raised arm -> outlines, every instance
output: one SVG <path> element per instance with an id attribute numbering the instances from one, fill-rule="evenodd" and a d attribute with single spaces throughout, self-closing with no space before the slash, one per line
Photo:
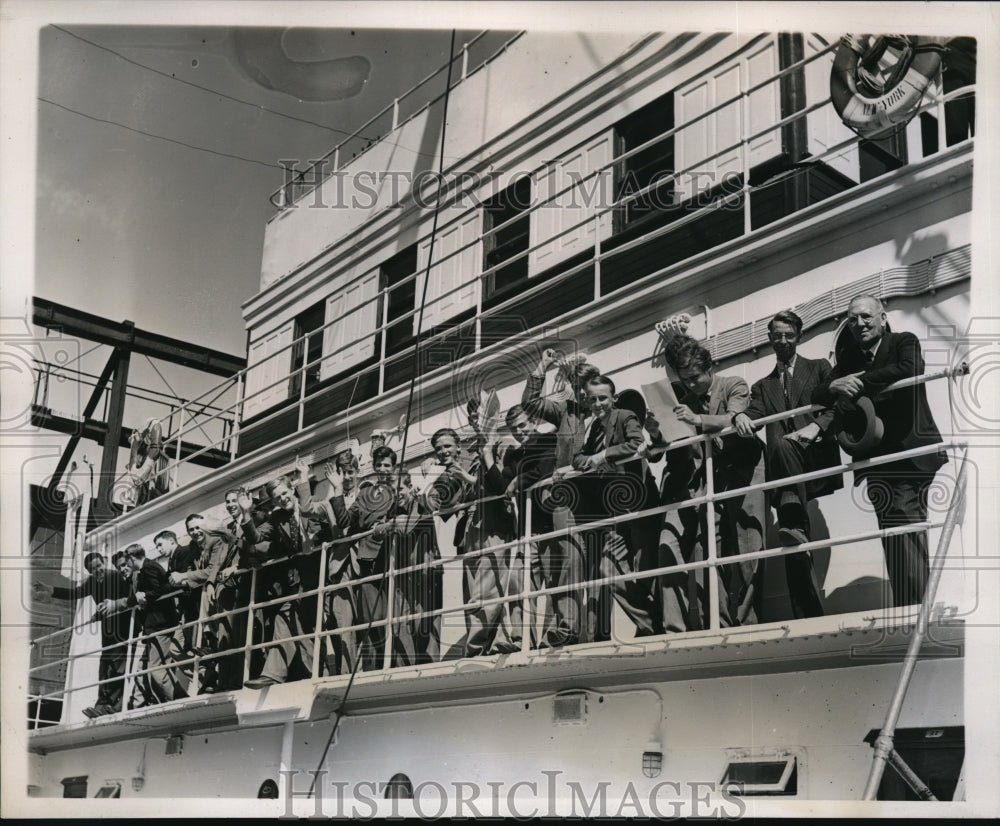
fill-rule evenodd
<path id="1" fill-rule="evenodd" d="M 521 405 L 530 418 L 542 419 L 558 426 L 565 412 L 565 402 L 551 400 L 543 398 L 542 393 L 546 372 L 556 359 L 554 351 L 547 348 L 543 353 L 542 357 L 534 371 L 528 377 L 522 395 Z"/>

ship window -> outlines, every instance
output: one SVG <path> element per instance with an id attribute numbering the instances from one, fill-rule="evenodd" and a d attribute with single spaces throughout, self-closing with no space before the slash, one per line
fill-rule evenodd
<path id="1" fill-rule="evenodd" d="M 960 793 L 956 795 L 965 755 L 963 726 L 896 729 L 893 744 L 896 752 L 939 801 L 950 801 L 964 796 Z M 877 800 L 918 801 L 920 797 L 889 763 L 885 768 L 877 794 Z M 863 740 L 872 746 L 879 733 L 879 729 L 871 729 Z"/>
<path id="2" fill-rule="evenodd" d="M 675 163 L 674 136 L 671 135 L 655 142 L 639 152 L 624 159 L 616 168 L 615 195 L 620 205 L 615 215 L 615 232 L 619 231 L 633 222 L 644 219 L 673 204 L 675 188 L 673 180 L 669 179 L 673 172 Z M 615 125 L 616 156 L 620 156 L 662 135 L 674 127 L 674 103 L 672 90 L 641 108 Z M 629 197 L 659 180 L 663 182 L 635 198 Z"/>
<path id="3" fill-rule="evenodd" d="M 397 353 L 412 342 L 414 326 L 414 316 L 405 314 L 415 311 L 416 279 L 412 278 L 405 283 L 399 284 L 417 271 L 417 245 L 413 244 L 383 263 L 380 269 L 383 289 L 387 289 L 387 320 L 388 324 L 386 346 L 387 353 Z"/>
<path id="4" fill-rule="evenodd" d="M 728 787 L 731 794 L 745 796 L 772 796 L 797 794 L 797 762 L 795 756 L 782 756 L 768 759 L 756 758 L 743 758 L 732 760 L 727 766 L 721 782 Z"/>
<path id="5" fill-rule="evenodd" d="M 497 195 L 484 203 L 484 270 L 488 270 L 516 256 L 521 256 L 506 266 L 500 267 L 486 277 L 486 295 L 491 296 L 498 292 L 504 292 L 528 277 L 528 256 L 524 255 L 529 247 L 530 224 L 529 215 L 524 212 L 530 206 L 531 192 L 531 178 L 523 174 Z"/>
<path id="6" fill-rule="evenodd" d="M 111 782 L 102 786 L 95 795 L 95 798 L 121 798 L 121 782 Z"/>
<path id="7" fill-rule="evenodd" d="M 64 778 L 61 782 L 64 788 L 63 795 L 64 798 L 83 798 L 87 797 L 87 784 L 88 776 L 75 776 Z"/>
<path id="8" fill-rule="evenodd" d="M 306 388 L 307 392 L 320 381 L 320 363 L 323 347 L 323 333 L 317 332 L 324 325 L 325 301 L 319 301 L 295 317 L 293 337 L 297 340 L 293 347 L 291 369 L 291 395 L 294 399 L 301 393 L 301 369 L 304 363 L 304 355 L 309 365 L 306 370 Z M 298 340 L 307 335 L 308 339 Z"/>

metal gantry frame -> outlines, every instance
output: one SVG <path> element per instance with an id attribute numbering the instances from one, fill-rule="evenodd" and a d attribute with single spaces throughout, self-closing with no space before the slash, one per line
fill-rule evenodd
<path id="1" fill-rule="evenodd" d="M 79 420 L 66 422 L 40 409 L 34 419 L 38 425 L 69 433 L 70 437 L 49 483 L 51 491 L 57 488 L 81 438 L 95 439 L 103 448 L 98 484 L 96 517 L 103 521 L 113 516 L 108 507 L 112 486 L 116 480 L 119 448 L 126 445 L 124 419 L 130 361 L 133 353 L 173 363 L 230 379 L 246 368 L 246 359 L 138 328 L 130 321 L 116 322 L 35 296 L 33 300 L 33 323 L 46 329 L 58 331 L 63 335 L 87 339 L 113 348 L 106 364 L 97 379 Z M 101 399 L 110 388 L 106 423 L 92 419 Z M 186 451 L 195 461 L 203 451 L 196 446 L 186 445 Z M 183 443 L 180 424 L 176 435 L 178 461 Z M 38 379 L 47 382 L 47 372 Z"/>

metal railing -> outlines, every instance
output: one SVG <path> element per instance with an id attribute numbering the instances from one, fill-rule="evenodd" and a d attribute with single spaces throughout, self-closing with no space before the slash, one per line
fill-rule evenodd
<path id="1" fill-rule="evenodd" d="M 463 45 L 460 52 L 400 95 L 322 157 L 303 170 L 297 170 L 295 178 L 273 192 L 269 198 L 271 204 L 280 210 L 286 209 L 321 185 L 328 178 L 380 142 L 389 142 L 389 136 L 444 96 L 444 91 L 434 92 L 429 99 L 417 105 L 413 112 L 405 115 L 403 107 L 421 92 L 428 83 L 446 73 L 451 63 L 459 63 L 459 71 L 454 73 L 453 89 L 499 56 L 526 32 L 520 31 L 504 42 L 500 48 L 469 68 L 469 50 L 490 33 L 485 29 Z M 367 134 L 377 129 L 376 134 Z M 326 173 L 320 178 L 319 172 Z"/>
<path id="2" fill-rule="evenodd" d="M 744 215 L 742 238 L 753 233 L 750 217 L 751 194 L 786 180 L 749 184 L 748 147 L 754 139 L 805 118 L 830 103 L 827 97 L 669 175 L 670 182 L 723 155 L 739 149 L 743 158 L 743 171 L 737 187 L 684 216 L 609 250 L 602 248 L 600 225 L 629 201 L 643 197 L 669 179 L 660 179 L 603 207 L 561 231 L 445 290 L 434 301 L 444 303 L 472 285 L 477 293 L 471 317 L 428 336 L 424 331 L 413 331 L 423 349 L 466 329 L 472 353 L 457 365 L 427 369 L 420 379 L 426 382 L 475 358 L 481 358 L 503 346 L 503 341 L 483 340 L 483 324 L 592 268 L 594 301 L 651 283 L 674 265 L 650 274 L 625 287 L 602 291 L 601 266 L 647 243 L 684 229 L 714 211 L 740 208 Z M 312 360 L 303 355 L 302 364 L 289 374 L 293 352 L 308 353 L 310 336 L 323 336 L 348 316 L 334 319 L 286 345 L 230 380 L 240 387 L 239 400 L 201 421 L 203 425 L 228 414 L 237 421 L 232 432 L 182 460 L 179 447 L 185 430 L 183 416 L 209 392 L 178 408 L 177 451 L 169 466 L 176 485 L 177 467 L 206 451 L 228 446 L 231 457 L 236 458 L 239 435 L 265 431 L 293 408 L 298 430 L 305 424 L 307 405 L 322 395 L 351 390 L 364 377 L 373 377 L 376 397 L 388 391 L 387 367 L 413 357 L 416 344 L 409 344 L 396 352 L 387 351 L 387 332 L 401 323 L 421 317 L 419 307 L 390 317 L 388 308 L 391 291 L 407 288 L 427 273 L 412 273 L 351 310 L 347 314 L 369 314 L 377 320 L 364 334 Z M 593 222 L 595 246 L 589 259 L 536 283 L 529 281 L 517 295 L 484 308 L 484 284 L 498 271 L 526 258 L 559 238 L 576 232 Z M 465 253 L 487 235 L 497 232 L 540 209 L 551 208 L 558 199 L 611 173 L 629 158 L 734 104 L 739 104 L 746 122 L 750 95 L 819 59 L 831 60 L 836 44 L 794 63 L 692 119 L 612 159 L 609 163 L 532 205 L 519 215 L 491 228 L 471 242 L 433 262 L 435 267 Z M 937 113 L 940 132 L 944 129 L 944 103 L 975 92 L 972 85 L 933 97 L 921 110 Z M 853 136 L 808 159 L 810 166 L 837 157 L 858 145 L 861 139 Z M 282 396 L 251 418 L 246 415 L 247 404 L 270 393 Z M 342 369 L 328 368 L 333 375 L 313 385 L 306 374 L 337 362 L 339 356 L 346 357 Z M 549 320 L 517 335 L 526 339 L 542 337 L 553 321 Z M 271 367 L 280 377 L 266 384 L 247 378 L 267 373 Z M 358 364 L 356 349 L 363 344 L 372 354 Z M 443 224 L 439 232 L 467 216 L 476 206 Z M 297 399 L 288 398 L 293 376 L 297 376 Z M 800 167 L 789 174 L 805 174 L 809 170 Z"/>
<path id="3" fill-rule="evenodd" d="M 536 577 L 536 555 L 542 543 L 618 526 L 649 517 L 662 517 L 675 510 L 714 506 L 726 500 L 945 451 L 956 451 L 964 466 L 967 446 L 960 442 L 942 442 L 723 491 L 714 490 L 713 440 L 736 432 L 731 425 L 717 432 L 675 440 L 662 448 L 669 451 L 703 445 L 705 462 L 704 491 L 687 499 L 587 521 L 572 528 L 532 533 L 533 490 L 564 480 L 592 475 L 568 470 L 536 484 L 522 496 L 524 534 L 507 541 L 461 552 L 445 559 L 432 550 L 430 559 L 408 565 L 395 542 L 426 520 L 446 517 L 507 498 L 503 496 L 485 496 L 430 514 L 402 514 L 390 526 L 338 538 L 306 554 L 273 559 L 236 571 L 230 585 L 247 599 L 231 609 L 207 611 L 208 601 L 203 600 L 200 618 L 157 632 L 163 640 L 192 628 L 196 652 L 172 660 L 164 667 L 190 680 L 187 695 L 198 695 L 206 665 L 228 658 L 240 658 L 242 683 L 251 677 L 252 655 L 282 643 L 303 643 L 309 646 L 309 663 L 304 663 L 313 679 L 344 677 L 324 669 L 331 642 L 353 642 L 353 634 L 384 634 L 376 671 L 436 661 L 403 662 L 394 644 L 406 633 L 405 623 L 428 622 L 439 632 L 443 618 L 499 604 L 521 611 L 520 650 L 525 656 L 540 645 L 534 638 L 541 620 L 553 614 L 539 609 L 540 602 L 557 594 L 609 587 L 618 582 L 650 580 L 683 572 L 701 571 L 813 550 L 937 529 L 945 523 L 928 520 L 886 528 L 869 529 L 801 544 L 719 555 L 713 518 L 702 521 L 704 559 L 623 573 L 599 574 L 565 585 L 547 585 Z M 450 565 L 464 569 L 471 559 L 505 553 L 522 562 L 517 592 L 414 612 L 407 610 L 406 583 L 424 583 Z M 353 576 L 335 583 L 326 576 L 333 547 L 353 544 L 372 535 L 384 536 L 385 569 L 367 577 Z M 349 626 L 334 627 L 329 603 L 335 593 L 356 595 L 362 585 L 378 583 L 385 615 L 375 620 L 364 616 Z M 257 589 L 262 575 L 275 565 L 301 564 L 315 558 L 317 586 L 268 599 Z M 264 621 L 267 610 L 316 599 L 312 628 L 278 640 L 268 638 Z M 128 641 L 115 643 L 117 647 L 128 646 L 130 659 L 124 681 L 124 701 L 133 696 L 133 687 L 154 669 L 136 667 L 137 643 L 148 642 L 153 635 L 137 634 L 132 615 Z M 199 642 L 226 620 L 244 635 L 223 650 L 201 651 Z M 887 393 L 941 379 L 953 380 L 969 371 L 964 366 L 900 380 L 881 392 Z M 66 699 L 72 692 L 88 692 L 103 684 L 122 681 L 113 678 L 70 685 L 63 690 L 37 694 L 32 699 L 38 708 L 43 700 Z M 708 576 L 707 618 L 709 631 L 720 628 L 719 576 Z M 107 650 L 97 646 L 30 669 L 32 676 Z M 755 428 L 823 409 L 822 405 L 810 405 L 755 420 Z M 81 630 L 81 626 L 55 631 L 33 640 L 34 646 Z M 160 598 L 169 600 L 189 591 L 174 590 Z M 956 494 L 948 505 L 949 511 L 962 499 Z M 351 650 L 355 658 L 361 655 L 361 646 Z M 634 641 L 612 638 L 615 644 Z"/>

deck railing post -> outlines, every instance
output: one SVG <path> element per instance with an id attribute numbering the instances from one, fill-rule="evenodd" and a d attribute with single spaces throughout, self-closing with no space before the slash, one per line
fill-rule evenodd
<path id="1" fill-rule="evenodd" d="M 326 646 L 326 639 L 323 635 L 323 624 L 325 600 L 327 592 L 323 589 L 327 588 L 326 576 L 328 551 L 325 545 L 319 550 L 319 572 L 318 577 L 319 589 L 315 616 L 314 633 L 314 642 L 311 672 L 314 678 L 320 676 L 320 669 L 323 659 L 323 652 Z"/>
<path id="2" fill-rule="evenodd" d="M 532 550 L 531 532 L 532 508 L 532 497 L 529 490 L 525 496 L 524 521 L 524 533 L 521 545 L 523 550 L 523 566 L 521 588 L 521 594 L 529 593 L 532 589 L 531 580 Z M 524 599 L 522 605 L 522 632 L 521 649 L 524 653 L 531 649 L 531 634 L 535 621 L 535 613 L 537 609 L 538 600 L 546 598 L 542 596 L 530 600 Z"/>
<path id="3" fill-rule="evenodd" d="M 740 145 L 741 161 L 743 176 L 742 184 L 743 194 L 743 235 L 749 235 L 752 231 L 750 185 L 749 181 L 750 171 L 750 164 L 749 141 L 746 137 L 742 137 Z M 742 92 L 740 99 L 741 135 L 746 136 L 750 134 L 749 92 Z"/>
<path id="4" fill-rule="evenodd" d="M 602 210 L 598 207 L 595 216 L 594 261 L 594 275 L 593 296 L 595 301 L 599 300 L 601 296 L 601 222 L 603 215 Z"/>
<path id="5" fill-rule="evenodd" d="M 385 392 L 385 365 L 387 353 L 388 323 L 388 310 L 389 298 L 391 291 L 391 287 L 387 286 L 382 294 L 381 307 L 380 344 L 379 372 L 378 377 L 378 390 L 380 394 Z"/>
<path id="6" fill-rule="evenodd" d="M 171 475 L 171 489 L 177 489 L 178 485 L 179 469 L 181 462 L 181 457 L 182 439 L 183 435 L 185 402 L 178 411 L 178 427 L 176 437 L 175 463 Z"/>
<path id="7" fill-rule="evenodd" d="M 383 655 L 383 669 L 389 669 L 392 665 L 392 658 L 394 634 L 393 628 L 395 587 L 395 558 L 398 547 L 397 536 L 393 532 L 384 543 L 387 548 L 388 558 L 387 562 L 388 568 L 387 576 L 383 581 L 385 589 L 383 598 L 385 602 L 385 623 L 383 636 L 385 648 Z"/>
<path id="8" fill-rule="evenodd" d="M 244 684 L 250 678 L 250 666 L 252 658 L 252 652 L 251 647 L 253 643 L 254 617 L 254 607 L 256 599 L 257 587 L 257 569 L 255 568 L 250 571 L 250 587 L 249 600 L 247 606 L 247 620 L 244 644 L 244 656 L 243 679 Z"/>
<path id="9" fill-rule="evenodd" d="M 718 558 L 717 547 L 717 533 L 715 521 L 714 480 L 713 439 L 707 439 L 703 443 L 705 454 L 706 528 L 705 553 L 710 566 L 705 569 L 708 579 L 709 608 L 709 629 L 716 630 L 720 627 L 719 610 L 719 602 L 720 598 L 718 585 L 720 574 L 717 562 Z"/>
<path id="10" fill-rule="evenodd" d="M 303 429 L 304 421 L 304 409 L 306 393 L 306 381 L 309 347 L 309 333 L 302 339 L 302 365 L 300 369 L 300 382 L 298 408 L 297 427 L 300 432 Z"/>
<path id="11" fill-rule="evenodd" d="M 124 676 L 122 700 L 122 707 L 124 711 L 130 702 L 134 691 L 134 679 L 133 674 L 135 662 L 135 655 L 138 642 L 133 639 L 135 634 L 135 611 L 131 609 L 128 630 L 126 657 L 126 666 Z"/>

